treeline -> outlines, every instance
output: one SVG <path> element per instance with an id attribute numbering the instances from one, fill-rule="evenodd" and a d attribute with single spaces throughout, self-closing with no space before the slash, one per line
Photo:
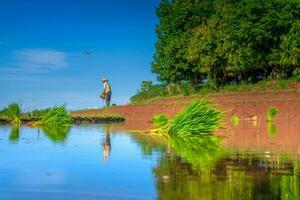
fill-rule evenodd
<path id="1" fill-rule="evenodd" d="M 228 84 L 237 84 L 241 82 L 253 83 L 260 80 L 271 79 L 285 79 L 295 76 L 300 76 L 300 0 L 162 0 L 157 10 L 157 15 L 159 19 L 159 23 L 156 28 L 157 38 L 156 49 L 153 63 L 152 64 L 152 71 L 157 74 L 158 80 L 167 85 L 172 84 L 189 83 L 194 86 L 205 84 L 213 88 Z"/>

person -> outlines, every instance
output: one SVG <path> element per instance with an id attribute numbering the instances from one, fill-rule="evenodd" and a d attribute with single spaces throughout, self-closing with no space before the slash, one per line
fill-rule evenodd
<path id="1" fill-rule="evenodd" d="M 101 96 L 105 102 L 106 104 L 106 106 L 110 106 L 111 97 L 111 93 L 112 93 L 110 85 L 108 81 L 108 79 L 104 78 L 102 78 L 102 81 L 104 88 L 103 92 Z"/>

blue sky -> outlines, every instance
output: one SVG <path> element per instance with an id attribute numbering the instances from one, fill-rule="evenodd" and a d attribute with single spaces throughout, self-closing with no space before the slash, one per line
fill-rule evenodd
<path id="1" fill-rule="evenodd" d="M 113 91 L 112 102 L 120 105 L 129 102 L 129 97 L 135 94 L 142 80 L 150 80 L 155 81 L 155 75 L 151 73 L 151 64 L 154 52 L 155 38 L 155 26 L 158 22 L 155 13 L 155 7 L 159 4 L 159 0 L 31 0 L 22 1 L 18 0 L 1 0 L 0 6 L 0 108 L 14 101 L 21 102 L 24 109 L 28 110 L 36 108 L 42 108 L 67 103 L 69 109 L 95 108 L 103 106 L 103 102 L 98 99 L 102 89 L 101 77 L 107 77 L 110 81 Z M 84 54 L 87 50 L 91 55 Z"/>

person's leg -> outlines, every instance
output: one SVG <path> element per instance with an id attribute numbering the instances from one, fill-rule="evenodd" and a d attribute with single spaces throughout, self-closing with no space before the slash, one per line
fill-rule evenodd
<path id="1" fill-rule="evenodd" d="M 106 102 L 107 106 L 110 106 L 111 97 L 111 93 L 110 91 L 107 95 L 107 104 Z"/>
<path id="2" fill-rule="evenodd" d="M 110 106 L 111 94 L 111 92 L 107 93 L 105 96 L 105 100 L 106 106 Z"/>

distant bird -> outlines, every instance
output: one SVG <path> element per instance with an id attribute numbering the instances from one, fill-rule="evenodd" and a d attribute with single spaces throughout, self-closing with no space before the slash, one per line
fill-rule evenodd
<path id="1" fill-rule="evenodd" d="M 86 55 L 91 55 L 91 52 L 87 50 L 86 50 L 82 53 Z"/>

